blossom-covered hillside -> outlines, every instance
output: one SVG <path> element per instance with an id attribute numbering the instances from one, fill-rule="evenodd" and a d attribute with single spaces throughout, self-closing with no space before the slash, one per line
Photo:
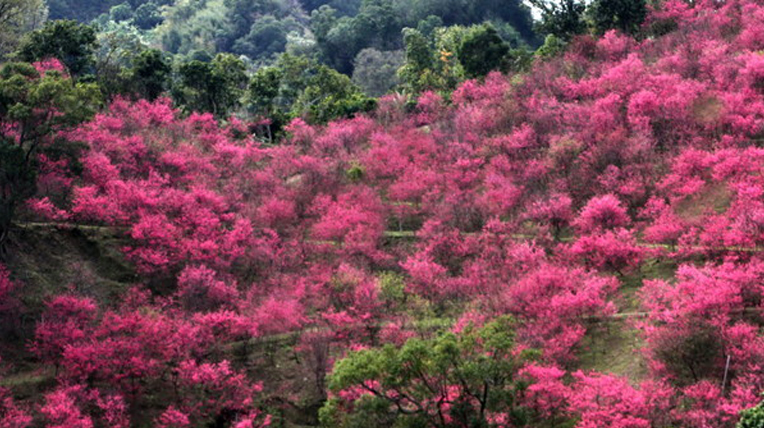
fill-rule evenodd
<path id="1" fill-rule="evenodd" d="M 138 278 L 117 298 L 105 298 L 89 284 L 63 284 L 36 306 L 9 269 L 0 268 L 0 310 L 8 320 L 20 313 L 34 317 L 33 328 L 16 327 L 15 355 L 26 355 L 25 369 L 45 378 L 31 395 L 18 395 L 13 382 L 1 382 L 0 427 L 248 427 L 289 425 L 291 409 L 298 408 L 326 427 L 380 426 L 455 427 L 734 427 L 742 410 L 757 406 L 764 388 L 764 176 L 764 4 L 754 0 L 700 1 L 693 4 L 670 0 L 651 10 L 644 25 L 652 36 L 638 40 L 611 30 L 601 37 L 579 36 L 558 54 L 538 59 L 527 74 L 490 74 L 482 81 L 467 81 L 447 98 L 425 91 L 413 107 L 402 94 L 381 97 L 375 112 L 318 126 L 294 119 L 283 142 L 263 144 L 251 135 L 255 126 L 233 118 L 221 125 L 211 114 L 182 115 L 166 97 L 151 101 L 117 98 L 91 121 L 57 133 L 55 139 L 80 148 L 72 157 L 38 157 L 37 194 L 26 202 L 21 223 L 57 223 L 61 228 L 98 227 L 120 233 L 126 244 L 120 249 Z M 643 371 L 612 373 L 606 342 L 600 362 L 591 363 L 592 339 L 615 331 L 634 336 L 622 349 Z M 48 63 L 26 78 L 54 80 L 56 64 Z M 7 117 L 0 126 L 18 128 L 19 142 L 29 124 Z M 301 376 L 275 379 L 273 373 L 284 365 Z M 19 361 L 2 359 L 10 374 Z"/>

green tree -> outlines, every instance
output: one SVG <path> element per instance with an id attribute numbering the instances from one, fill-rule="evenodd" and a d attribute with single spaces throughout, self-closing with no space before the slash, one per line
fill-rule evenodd
<path id="1" fill-rule="evenodd" d="M 409 23 L 413 24 L 427 17 L 432 15 L 440 17 L 446 26 L 471 23 L 473 18 L 470 14 L 470 0 L 414 0 L 412 1 L 398 1 L 398 8 L 401 13 L 407 13 Z"/>
<path id="2" fill-rule="evenodd" d="M 7 54 L 13 51 L 17 46 L 23 34 L 36 28 L 44 22 L 47 16 L 47 9 L 43 0 L 0 0 L 0 59 Z"/>
<path id="3" fill-rule="evenodd" d="M 289 4 L 283 0 L 224 0 L 224 4 L 228 11 L 229 19 L 231 23 L 231 35 L 234 40 L 245 36 L 259 20 L 267 16 L 279 21 L 290 16 L 291 8 Z"/>
<path id="4" fill-rule="evenodd" d="M 509 53 L 509 46 L 498 34 L 494 27 L 488 24 L 471 27 L 467 32 L 462 41 L 458 51 L 459 60 L 464 68 L 466 75 L 471 78 L 482 77 L 486 75 L 491 71 L 500 68 Z"/>
<path id="5" fill-rule="evenodd" d="M 424 37 L 430 38 L 433 36 L 436 29 L 444 26 L 443 20 L 438 16 L 433 15 L 429 15 L 424 19 L 419 21 L 416 28 Z"/>
<path id="6" fill-rule="evenodd" d="M 411 28 L 404 29 L 404 37 L 406 60 L 403 66 L 399 70 L 398 75 L 402 82 L 402 88 L 407 94 L 415 95 L 427 90 L 440 91 L 444 96 L 448 96 L 465 77 L 464 68 L 459 60 L 458 53 L 468 29 L 462 26 L 456 25 L 454 26 L 437 28 L 429 39 L 420 32 Z"/>
<path id="7" fill-rule="evenodd" d="M 50 15 L 53 20 L 68 19 L 72 19 L 81 22 L 88 22 L 94 19 L 104 13 L 108 13 L 111 7 L 123 2 L 123 0 L 46 0 L 50 9 Z"/>
<path id="8" fill-rule="evenodd" d="M 163 20 L 158 7 L 154 2 L 148 2 L 139 6 L 135 11 L 133 15 L 133 21 L 134 25 L 141 29 L 146 30 L 154 28 L 160 24 Z"/>
<path id="9" fill-rule="evenodd" d="M 401 47 L 400 36 L 400 32 L 404 25 L 390 0 L 364 0 L 354 23 L 356 30 L 360 38 L 364 43 L 359 46 L 359 50 L 365 47 L 373 47 L 382 50 L 393 50 Z"/>
<path id="10" fill-rule="evenodd" d="M 425 89 L 428 85 L 424 77 L 433 67 L 433 51 L 428 40 L 420 31 L 409 28 L 403 29 L 403 34 L 405 49 L 405 62 L 398 72 L 398 76 L 403 83 L 406 91 L 410 93 L 418 93 Z"/>
<path id="11" fill-rule="evenodd" d="M 95 78 L 107 101 L 117 94 L 123 94 L 130 91 L 129 75 L 126 71 L 132 65 L 135 55 L 147 48 L 141 41 L 141 37 L 136 28 L 126 22 L 109 21 L 105 28 L 101 28 L 98 34 L 98 48 L 95 52 Z"/>
<path id="12" fill-rule="evenodd" d="M 462 82 L 465 78 L 465 73 L 464 68 L 459 60 L 458 53 L 465 36 L 469 33 L 469 28 L 458 25 L 440 28 L 435 31 L 433 43 L 435 49 L 434 70 L 437 77 L 437 84 L 435 88 L 440 89 L 446 95 L 454 90 L 458 84 Z"/>
<path id="13" fill-rule="evenodd" d="M 371 47 L 381 50 L 393 50 L 401 48 L 401 42 L 399 34 L 403 26 L 398 14 L 390 0 L 364 0 L 358 14 L 352 17 L 346 16 L 338 17 L 337 11 L 330 7 L 325 5 L 313 12 L 311 19 L 311 26 L 316 36 L 316 40 L 321 50 L 325 62 L 340 72 L 349 75 L 353 72 L 353 60 L 362 49 Z"/>
<path id="14" fill-rule="evenodd" d="M 160 96 L 167 89 L 169 79 L 171 72 L 171 67 L 168 61 L 164 57 L 162 52 L 156 49 L 148 49 L 143 51 L 134 58 L 132 67 L 130 71 L 130 80 L 137 95 L 142 98 L 153 100 Z"/>
<path id="15" fill-rule="evenodd" d="M 372 110 L 376 104 L 374 100 L 364 95 L 358 87 L 352 83 L 350 78 L 325 65 L 320 65 L 316 67 L 315 73 L 308 81 L 305 89 L 298 98 L 292 108 L 292 116 L 301 116 L 313 123 L 326 123 L 336 118 L 343 117 L 348 117 L 360 112 L 367 112 Z"/>
<path id="16" fill-rule="evenodd" d="M 313 32 L 318 42 L 321 43 L 325 42 L 328 34 L 339 18 L 337 10 L 328 5 L 323 5 L 311 12 L 310 25 Z"/>
<path id="17" fill-rule="evenodd" d="M 129 3 L 122 3 L 110 8 L 109 15 L 112 20 L 117 22 L 122 21 L 127 21 L 133 18 L 133 12 L 132 8 Z"/>
<path id="18" fill-rule="evenodd" d="M 341 72 L 350 74 L 352 71 L 352 62 L 356 55 L 366 44 L 362 33 L 357 32 L 360 28 L 355 19 L 348 17 L 342 17 L 335 23 L 323 38 L 317 38 L 317 42 L 321 50 L 323 59 L 331 66 Z"/>
<path id="19" fill-rule="evenodd" d="M 607 30 L 616 29 L 629 34 L 634 34 L 638 32 L 647 15 L 646 0 L 595 0 L 591 5 L 588 12 L 591 18 L 596 34 L 604 34 Z"/>
<path id="20" fill-rule="evenodd" d="M 287 34 L 292 28 L 296 28 L 296 24 L 291 20 L 287 21 L 277 20 L 273 15 L 267 15 L 260 18 L 253 24 L 249 33 L 235 42 L 233 46 L 234 52 L 246 55 L 254 59 L 261 58 L 266 58 L 270 56 L 284 51 L 287 43 Z"/>
<path id="21" fill-rule="evenodd" d="M 548 34 L 545 39 L 544 44 L 536 50 L 535 54 L 540 57 L 553 57 L 559 54 L 565 47 L 565 43 L 559 38 L 553 34 Z"/>
<path id="22" fill-rule="evenodd" d="M 219 118 L 225 117 L 238 107 L 245 92 L 248 81 L 245 64 L 232 54 L 220 53 L 210 62 L 205 62 L 198 60 L 194 60 L 181 64 L 178 71 L 179 80 L 173 89 L 175 98 L 186 110 L 212 113 Z"/>
<path id="23" fill-rule="evenodd" d="M 340 14 L 344 16 L 353 16 L 357 14 L 361 5 L 361 0 L 299 0 L 305 10 L 309 12 L 316 10 L 325 5 L 334 9 Z"/>
<path id="24" fill-rule="evenodd" d="M 289 108 L 283 109 L 278 100 L 282 90 L 282 81 L 284 74 L 282 69 L 274 66 L 261 68 L 253 75 L 248 89 L 247 102 L 247 109 L 252 113 L 260 117 L 270 120 L 264 128 L 264 136 L 271 142 L 274 137 L 288 122 L 290 118 L 288 112 Z"/>
<path id="25" fill-rule="evenodd" d="M 516 378 L 517 371 L 537 353 L 529 350 L 516 353 L 514 323 L 510 317 L 502 317 L 478 329 L 468 327 L 461 334 L 447 333 L 430 340 L 410 339 L 400 349 L 388 344 L 380 349 L 368 349 L 351 353 L 336 364 L 329 380 L 329 388 L 335 393 L 351 388 L 361 389 L 365 394 L 353 403 L 347 403 L 338 398 L 330 400 L 320 411 L 322 426 L 347 428 L 354 427 L 488 427 L 487 413 L 504 413 L 512 426 L 523 426 L 531 415 L 515 402 L 515 397 L 526 385 Z"/>
<path id="26" fill-rule="evenodd" d="M 568 41 L 577 35 L 587 32 L 587 26 L 584 20 L 584 14 L 587 5 L 579 0 L 562 0 L 558 1 L 544 0 L 529 0 L 531 4 L 540 10 L 542 14 L 542 18 L 536 27 L 536 31 L 544 35 L 551 34 L 561 40 Z"/>
<path id="27" fill-rule="evenodd" d="M 532 20 L 530 9 L 519 0 L 393 0 L 395 11 L 404 18 L 404 25 L 411 27 L 418 26 L 419 21 L 426 20 L 431 16 L 437 16 L 442 22 L 441 26 L 463 25 L 467 26 L 484 22 L 488 20 L 502 21 L 512 27 L 530 44 L 535 38 L 532 29 Z M 424 30 L 423 34 L 428 35 Z"/>
<path id="28" fill-rule="evenodd" d="M 270 120 L 271 124 L 266 129 L 266 136 L 271 140 L 292 118 L 301 117 L 313 123 L 324 123 L 335 118 L 351 116 L 355 113 L 369 111 L 375 106 L 375 101 L 367 96 L 346 76 L 311 58 L 282 54 L 274 66 L 261 68 L 253 76 L 250 83 L 247 100 L 247 108 L 253 114 Z"/>
<path id="29" fill-rule="evenodd" d="M 403 65 L 404 59 L 404 55 L 402 51 L 380 51 L 373 48 L 368 48 L 360 51 L 354 62 L 354 69 L 352 79 L 367 95 L 377 97 L 384 95 L 398 84 L 397 70 Z"/>
<path id="30" fill-rule="evenodd" d="M 160 41 L 164 50 L 174 53 L 187 54 L 195 50 L 205 50 L 212 53 L 227 51 L 232 40 L 230 33 L 231 29 L 230 10 L 225 5 L 223 0 L 207 0 L 203 1 L 189 0 L 176 0 L 162 11 L 163 24 L 153 31 L 155 41 Z"/>
<path id="31" fill-rule="evenodd" d="M 27 62 L 34 62 L 50 58 L 55 58 L 61 61 L 73 78 L 77 78 L 85 74 L 94 72 L 95 61 L 94 56 L 95 51 L 98 46 L 96 31 L 93 27 L 69 20 L 47 22 L 44 27 L 27 35 L 22 42 L 17 52 L 18 59 Z"/>
<path id="32" fill-rule="evenodd" d="M 51 150 L 61 143 L 54 138 L 59 131 L 71 128 L 92 117 L 100 100 L 100 92 L 96 84 L 74 83 L 57 72 L 50 71 L 41 76 L 32 65 L 24 63 L 8 63 L 0 71 L 0 174 L 2 181 L 0 188 L 0 204 L 3 208 L 0 212 L 0 246 L 7 238 L 15 210 L 23 201 L 34 193 L 34 165 L 37 154 L 44 150 Z"/>
<path id="33" fill-rule="evenodd" d="M 471 2 L 473 16 L 481 18 L 473 22 L 479 22 L 488 18 L 498 18 L 511 26 L 527 43 L 532 44 L 537 41 L 537 36 L 533 30 L 533 21 L 530 8 L 522 1 L 490 0 L 478 0 Z"/>

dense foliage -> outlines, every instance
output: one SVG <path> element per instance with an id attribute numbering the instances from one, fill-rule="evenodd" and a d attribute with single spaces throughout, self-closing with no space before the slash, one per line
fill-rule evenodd
<path id="1" fill-rule="evenodd" d="M 381 350 L 363 350 L 353 353 L 336 364 L 329 385 L 330 389 L 337 394 L 322 410 L 322 424 L 327 427 L 341 427 L 363 425 L 373 427 L 399 426 L 406 427 L 427 426 L 440 427 L 463 426 L 487 426 L 498 421 L 515 426 L 525 425 L 529 418 L 517 404 L 523 385 L 515 379 L 518 371 L 534 352 L 527 350 L 516 352 L 511 318 L 501 318 L 476 330 L 470 325 L 458 334 L 448 333 L 431 340 L 409 339 L 403 346 L 387 345 Z"/>
<path id="2" fill-rule="evenodd" d="M 124 34 L 134 32 L 169 52 L 191 57 L 203 52 L 213 56 L 219 52 L 245 56 L 258 65 L 271 64 L 280 53 L 301 54 L 317 57 L 330 66 L 348 75 L 352 73 L 357 55 L 364 49 L 375 49 L 387 52 L 393 52 L 402 49 L 401 29 L 435 21 L 441 26 L 478 24 L 488 20 L 504 29 L 503 34 L 514 43 L 535 44 L 529 9 L 517 0 L 501 2 L 489 0 L 473 1 L 432 0 L 414 2 L 394 0 L 311 1 L 263 0 L 254 1 L 234 0 L 203 0 L 199 1 L 173 0 L 88 1 L 75 3 L 64 0 L 50 0 L 48 4 L 52 19 L 75 19 L 83 23 L 95 22 L 107 32 L 115 29 Z"/>
<path id="3" fill-rule="evenodd" d="M 7 238 L 15 209 L 35 193 L 37 171 L 46 167 L 36 165 L 59 161 L 67 164 L 67 150 L 72 144 L 51 137 L 57 133 L 71 128 L 92 117 L 99 100 L 97 89 L 93 84 L 73 83 L 66 75 L 60 62 L 53 60 L 47 63 L 28 64 L 24 63 L 8 63 L 0 71 L 0 158 L 1 174 L 0 192 L 0 246 Z"/>

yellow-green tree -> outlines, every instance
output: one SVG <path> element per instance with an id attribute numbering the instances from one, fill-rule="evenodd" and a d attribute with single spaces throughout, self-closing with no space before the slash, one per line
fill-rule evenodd
<path id="1" fill-rule="evenodd" d="M 388 344 L 380 349 L 369 349 L 353 352 L 337 363 L 330 377 L 329 388 L 338 396 L 327 402 L 320 412 L 322 426 L 343 428 L 360 427 L 370 428 L 379 427 L 490 427 L 489 415 L 503 415 L 510 426 L 521 426 L 530 422 L 531 414 L 516 402 L 516 397 L 526 384 L 515 376 L 519 369 L 538 353 L 531 350 L 517 352 L 513 319 L 502 317 L 480 328 L 468 327 L 459 334 L 447 333 L 430 340 L 410 339 L 400 348 Z M 353 397 L 359 397 L 351 402 L 341 397 Z M 348 394 L 338 394 L 342 391 L 354 391 Z"/>

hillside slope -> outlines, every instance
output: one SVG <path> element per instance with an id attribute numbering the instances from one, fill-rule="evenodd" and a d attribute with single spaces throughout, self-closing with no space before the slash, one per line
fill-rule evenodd
<path id="1" fill-rule="evenodd" d="M 742 410 L 756 405 L 764 388 L 764 318 L 760 317 L 764 295 L 764 148 L 764 5 L 748 0 L 686 2 L 668 1 L 651 12 L 643 40 L 611 31 L 601 37 L 579 36 L 557 55 L 537 59 L 529 73 L 467 81 L 447 98 L 425 91 L 414 104 L 398 93 L 381 98 L 374 112 L 317 126 L 296 118 L 279 144 L 264 144 L 238 119 L 220 122 L 210 114 L 183 115 L 166 99 L 133 101 L 117 98 L 91 121 L 58 136 L 86 147 L 76 160 L 81 174 L 43 157 L 40 192 L 27 203 L 25 216 L 48 224 L 20 223 L 13 235 L 8 270 L 0 272 L 2 308 L 29 313 L 3 361 L 23 374 L 5 381 L 3 417 L 20 421 L 15 426 L 233 426 L 239 428 L 293 423 L 330 426 L 422 426 L 729 427 L 736 426 Z"/>

